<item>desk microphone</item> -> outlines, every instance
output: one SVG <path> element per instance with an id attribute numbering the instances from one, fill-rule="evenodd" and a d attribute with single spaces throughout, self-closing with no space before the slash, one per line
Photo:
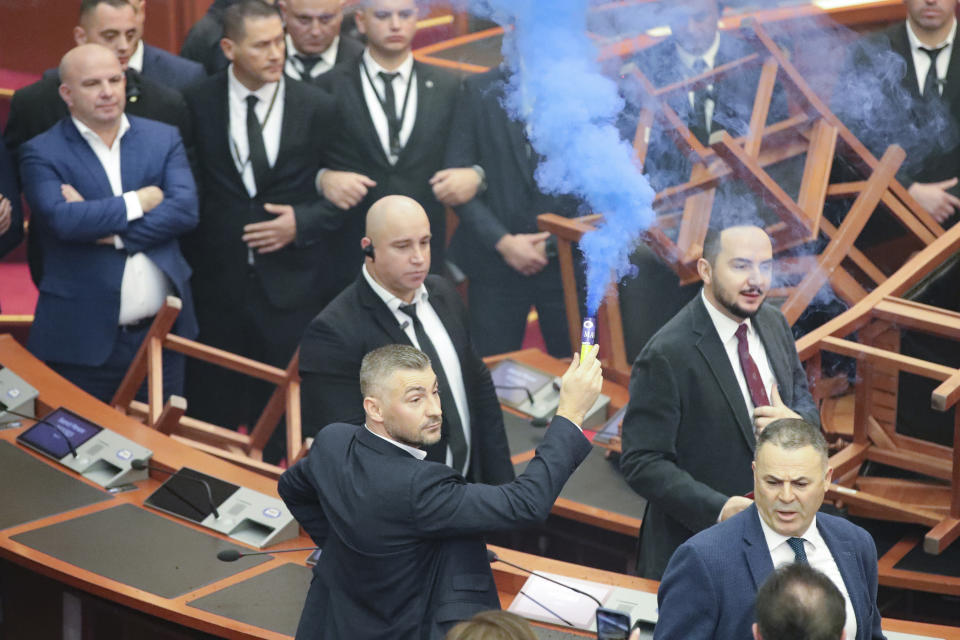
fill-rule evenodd
<path id="1" fill-rule="evenodd" d="M 299 548 L 270 551 L 252 552 L 241 552 L 236 549 L 229 549 L 223 550 L 217 553 L 217 559 L 224 562 L 233 562 L 241 558 L 249 556 L 266 555 L 270 555 L 280 553 L 307 551 L 317 551 L 320 547 L 312 547 L 308 548 Z"/>
<path id="2" fill-rule="evenodd" d="M 209 483 L 202 479 L 193 477 L 186 475 L 182 475 L 178 477 L 201 484 L 205 488 L 210 508 L 215 518 L 219 519 L 220 515 L 215 505 Z M 147 460 L 143 459 L 133 459 L 130 464 L 131 468 L 137 470 L 149 470 L 173 476 L 178 472 L 169 471 L 163 468 L 149 464 Z M 196 506 L 189 500 L 177 493 L 173 488 L 168 485 L 163 485 L 173 494 L 202 515 L 204 511 Z"/>
<path id="3" fill-rule="evenodd" d="M 64 439 L 69 451 L 75 459 L 78 457 L 77 452 L 68 434 L 64 433 L 60 426 L 41 418 L 35 418 L 28 415 L 19 413 L 8 408 L 2 403 L 0 403 L 0 412 L 4 412 L 22 418 L 35 421 L 35 422 L 44 424 L 52 428 Z M 9 423 L 3 423 L 4 425 Z"/>
<path id="4" fill-rule="evenodd" d="M 488 548 L 487 553 L 489 563 L 500 562 L 529 574 L 558 585 L 589 598 L 596 602 L 599 608 L 603 608 L 603 604 L 594 596 L 584 591 L 539 573 L 532 571 L 501 558 L 492 550 Z"/>

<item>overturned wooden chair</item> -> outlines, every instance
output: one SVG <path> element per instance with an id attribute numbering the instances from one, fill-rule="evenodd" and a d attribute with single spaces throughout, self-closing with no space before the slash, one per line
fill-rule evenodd
<path id="1" fill-rule="evenodd" d="M 943 228 L 913 199 L 895 177 L 906 155 L 898 146 L 891 146 L 878 161 L 814 92 L 761 25 L 754 20 L 743 31 L 758 44 L 758 52 L 717 67 L 695 77 L 659 88 L 638 70 L 632 72 L 647 95 L 634 138 L 636 159 L 644 163 L 651 129 L 661 126 L 682 153 L 695 159 L 688 181 L 659 190 L 653 202 L 658 221 L 641 238 L 677 275 L 681 285 L 698 281 L 696 267 L 708 228 L 717 186 L 728 180 L 744 184 L 773 210 L 779 220 L 766 228 L 773 241 L 777 273 L 785 282 L 770 292 L 791 324 L 799 318 L 827 283 L 846 304 L 855 305 L 900 265 L 882 268 L 854 245 L 870 218 L 879 210 L 894 217 L 919 250 L 943 235 Z M 697 90 L 755 66 L 761 67 L 747 134 L 736 139 L 727 132 L 718 132 L 709 146 L 703 145 L 669 104 L 671 96 Z M 602 222 L 602 214 L 570 219 L 545 213 L 538 218 L 539 228 L 556 234 L 572 347 L 578 350 L 580 318 L 577 302 L 572 245 Z M 629 372 L 616 288 L 612 288 L 599 314 L 599 337 L 606 364 L 627 376 Z M 805 154 L 806 158 L 797 200 L 792 199 L 767 171 L 770 165 Z M 791 103 L 791 113 L 782 121 L 767 125 L 774 88 L 779 82 Z M 831 168 L 838 157 L 860 174 L 859 180 L 831 184 Z M 823 216 L 828 199 L 853 201 L 837 226 Z M 787 250 L 821 238 L 826 242 L 821 251 L 807 255 L 780 256 Z"/>
<path id="2" fill-rule="evenodd" d="M 144 421 L 146 425 L 194 447 L 268 476 L 279 477 L 284 469 L 263 461 L 263 450 L 277 427 L 281 417 L 285 416 L 285 439 L 288 461 L 292 463 L 305 455 L 307 450 L 302 439 L 300 416 L 300 381 L 298 371 L 298 353 L 294 355 L 285 370 L 171 334 L 182 304 L 178 298 L 169 296 L 160 310 L 111 402 L 114 407 Z M 162 349 L 167 349 L 277 385 L 267 404 L 249 435 L 188 417 L 186 399 L 172 395 L 164 405 L 162 383 Z M 136 401 L 135 396 L 146 379 L 148 403 Z"/>

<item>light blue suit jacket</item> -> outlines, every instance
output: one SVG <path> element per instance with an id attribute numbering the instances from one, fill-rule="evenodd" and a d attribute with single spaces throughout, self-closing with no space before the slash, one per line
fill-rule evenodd
<path id="1" fill-rule="evenodd" d="M 654 639 L 699 640 L 751 640 L 754 620 L 754 599 L 759 587 L 773 571 L 772 561 L 761 527 L 758 512 L 755 505 L 733 517 L 696 534 L 680 546 L 670 559 L 658 592 L 659 617 Z M 817 514 L 817 527 L 835 560 L 851 600 L 857 621 L 857 640 L 880 640 L 884 638 L 881 628 L 881 619 L 877 606 L 877 555 L 873 539 L 865 530 L 845 520 L 822 513 Z"/>
<path id="2" fill-rule="evenodd" d="M 24 144 L 20 151 L 22 184 L 32 212 L 31 233 L 36 233 L 42 248 L 44 276 L 38 286 L 40 295 L 27 347 L 38 357 L 48 361 L 97 366 L 103 363 L 112 351 L 118 326 L 121 284 L 127 256 L 142 252 L 167 276 L 184 304 L 175 329 L 180 336 L 195 338 L 197 327 L 189 284 L 190 268 L 179 250 L 178 237 L 195 227 L 198 220 L 197 190 L 177 128 L 159 122 L 128 116 L 131 126 L 120 142 L 122 188 L 124 193 L 154 184 L 164 192 L 164 202 L 135 221 L 128 221 L 124 199 L 114 195 L 103 167 L 70 118 L 63 119 L 49 130 Z M 82 195 L 84 202 L 68 203 L 61 194 L 61 184 L 70 184 Z M 123 240 L 124 250 L 95 242 L 114 233 Z"/>

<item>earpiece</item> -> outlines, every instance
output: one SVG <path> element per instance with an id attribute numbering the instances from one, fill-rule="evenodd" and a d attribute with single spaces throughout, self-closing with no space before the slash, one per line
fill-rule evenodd
<path id="1" fill-rule="evenodd" d="M 362 247 L 362 251 L 364 255 L 368 257 L 372 260 L 375 260 L 375 254 L 374 247 L 371 243 L 367 245 Z"/>

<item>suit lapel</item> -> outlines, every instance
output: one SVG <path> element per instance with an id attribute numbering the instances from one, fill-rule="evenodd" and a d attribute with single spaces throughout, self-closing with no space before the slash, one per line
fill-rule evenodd
<path id="1" fill-rule="evenodd" d="M 142 172 L 141 160 L 143 156 L 137 152 L 140 130 L 135 121 L 130 119 L 130 127 L 123 137 L 120 142 L 120 160 L 122 189 L 124 193 L 135 190 Z"/>
<path id="2" fill-rule="evenodd" d="M 903 87 L 909 94 L 915 98 L 919 98 L 920 94 L 918 80 L 908 39 L 906 29 L 906 23 L 904 22 L 890 33 L 890 45 L 892 50 L 900 55 L 904 60 L 906 68 L 902 83 Z"/>
<path id="3" fill-rule="evenodd" d="M 857 619 L 857 637 L 866 637 L 865 633 L 870 630 L 864 627 L 863 615 L 864 601 L 869 601 L 873 599 L 870 594 L 864 593 L 863 588 L 866 584 L 866 576 L 862 573 L 853 544 L 848 540 L 842 539 L 835 535 L 830 523 L 820 514 L 817 518 L 817 527 L 835 562 L 845 586 Z"/>
<path id="4" fill-rule="evenodd" d="M 86 198 L 95 198 L 113 196 L 113 191 L 109 179 L 100 161 L 88 143 L 82 136 L 71 119 L 61 121 L 65 131 L 65 137 L 69 143 L 72 150 L 78 159 L 78 163 L 70 163 L 76 166 L 82 166 L 91 178 L 97 189 L 96 193 L 84 193 Z M 73 184 L 76 189 L 80 191 L 79 185 Z"/>
<path id="5" fill-rule="evenodd" d="M 954 44 L 951 48 L 951 54 L 944 86 L 942 97 L 947 104 L 953 105 L 957 104 L 957 100 L 960 95 L 960 43 L 955 39 Z"/>
<path id="6" fill-rule="evenodd" d="M 398 323 L 396 318 L 383 301 L 370 286 L 361 271 L 357 279 L 357 284 L 360 302 L 368 311 L 369 315 L 374 321 L 390 338 L 394 343 L 412 345 L 410 340 Z"/>
<path id="7" fill-rule="evenodd" d="M 424 65 L 415 61 L 413 69 L 417 88 L 417 110 L 413 128 L 407 141 L 400 153 L 397 164 L 402 163 L 408 154 L 410 149 L 416 149 L 419 139 L 424 136 L 428 127 L 428 123 L 435 122 L 436 106 L 434 82 L 431 71 Z M 398 96 L 398 101 L 403 100 L 403 97 Z"/>
<path id="8" fill-rule="evenodd" d="M 771 339 L 773 333 L 776 329 L 766 320 L 770 317 L 765 313 L 761 312 L 754 317 L 753 323 L 762 343 L 770 365 L 777 381 L 777 386 L 782 400 L 789 407 L 793 402 L 793 389 L 790 366 L 786 356 L 782 351 L 776 348 L 777 343 Z"/>
<path id="9" fill-rule="evenodd" d="M 249 197 L 246 187 L 243 182 L 241 173 L 237 170 L 233 154 L 233 142 L 230 131 L 230 100 L 228 79 L 227 74 L 231 72 L 227 69 L 220 74 L 215 91 L 210 96 L 212 102 L 208 105 L 210 113 L 219 114 L 219 119 L 214 122 L 223 123 L 213 127 L 209 134 L 212 138 L 211 152 L 219 157 L 219 161 L 223 167 L 224 174 L 228 176 L 238 194 Z M 200 132 L 201 137 L 207 132 Z"/>
<path id="10" fill-rule="evenodd" d="M 755 505 L 751 505 L 744 513 L 743 534 L 744 548 L 743 552 L 754 583 L 754 590 L 758 589 L 773 571 L 772 559 L 759 520 L 760 516 Z"/>
<path id="11" fill-rule="evenodd" d="M 451 300 L 434 286 L 429 277 L 425 284 L 429 297 L 429 303 L 437 314 L 457 353 L 458 359 L 462 364 L 465 355 L 463 349 L 466 345 L 466 337 L 463 331 L 462 323 L 456 321 L 455 314 Z"/>
<path id="12" fill-rule="evenodd" d="M 696 345 L 719 386 L 728 404 L 735 415 L 738 427 L 752 451 L 755 446 L 755 438 L 745 402 L 727 353 L 705 308 L 700 294 L 690 304 L 692 305 L 694 332 L 698 337 Z"/>
<path id="13" fill-rule="evenodd" d="M 307 123 L 302 121 L 303 116 L 307 111 L 298 107 L 306 98 L 299 93 L 296 81 L 292 82 L 285 80 L 283 84 L 284 100 L 284 106 L 282 114 L 280 142 L 277 158 L 270 173 L 270 183 L 274 182 L 274 176 L 281 174 L 278 170 L 283 161 L 292 158 L 292 148 L 296 143 L 295 138 L 302 135 L 307 129 Z"/>

